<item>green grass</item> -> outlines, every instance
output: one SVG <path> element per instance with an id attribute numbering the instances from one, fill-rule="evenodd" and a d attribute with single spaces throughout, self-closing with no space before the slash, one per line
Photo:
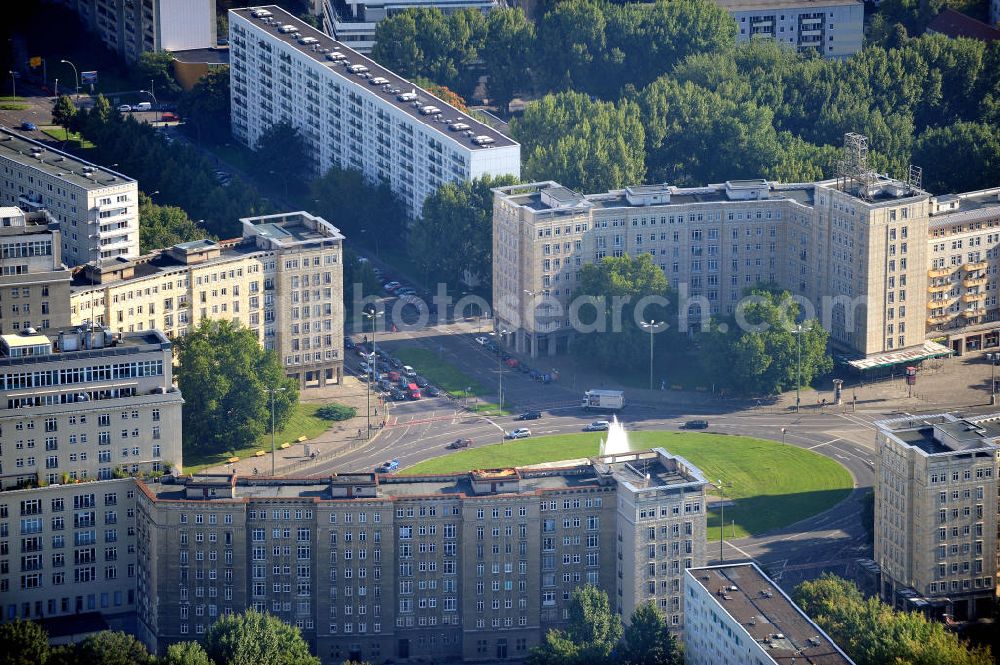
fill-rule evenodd
<path id="1" fill-rule="evenodd" d="M 60 141 L 68 141 L 68 147 L 72 148 L 85 150 L 93 148 L 94 144 L 88 140 L 84 139 L 78 132 L 68 132 L 68 140 L 66 130 L 58 126 L 40 126 L 39 129 L 44 133 L 55 140 Z"/>
<path id="2" fill-rule="evenodd" d="M 286 427 L 275 432 L 276 447 L 286 442 L 294 444 L 301 435 L 311 439 L 326 431 L 334 423 L 317 417 L 316 412 L 324 404 L 310 403 L 298 403 Z M 213 453 L 185 453 L 183 471 L 187 474 L 194 474 L 206 468 L 224 464 L 228 458 L 235 456 L 245 459 L 253 456 L 256 451 L 261 450 L 270 451 L 271 441 L 270 434 L 264 434 L 253 446 L 238 450 L 230 450 Z"/>
<path id="3" fill-rule="evenodd" d="M 27 104 L 17 103 L 11 102 L 0 102 L 0 110 L 12 111 L 16 111 L 27 110 L 30 106 Z"/>
<path id="4" fill-rule="evenodd" d="M 653 432 L 630 432 L 629 438 L 632 449 L 637 450 L 660 446 L 696 465 L 711 482 L 721 479 L 725 487 L 725 497 L 735 503 L 725 507 L 726 537 L 732 539 L 735 520 L 735 538 L 759 534 L 789 525 L 832 507 L 848 496 L 853 485 L 849 472 L 834 460 L 802 448 L 757 438 L 704 433 Z M 602 433 L 582 433 L 532 438 L 469 449 L 425 461 L 405 470 L 404 474 L 450 473 L 479 468 L 520 466 L 544 462 L 593 456 L 597 454 Z M 719 539 L 719 515 L 711 510 L 708 517 L 709 539 Z"/>
<path id="5" fill-rule="evenodd" d="M 483 399 L 489 394 L 485 387 L 433 352 L 418 347 L 400 347 L 392 353 L 406 364 L 412 366 L 433 385 L 455 397 L 461 399 L 474 396 L 479 398 L 469 405 L 470 410 L 483 414 L 497 414 L 499 405 Z M 504 408 L 504 413 L 510 412 Z"/>

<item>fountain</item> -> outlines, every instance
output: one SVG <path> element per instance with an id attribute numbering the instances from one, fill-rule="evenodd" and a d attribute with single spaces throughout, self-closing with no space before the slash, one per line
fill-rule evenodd
<path id="1" fill-rule="evenodd" d="M 630 451 L 630 447 L 628 439 L 628 435 L 622 423 L 618 421 L 614 415 L 608 429 L 607 439 L 600 442 L 600 456 L 626 453 Z"/>

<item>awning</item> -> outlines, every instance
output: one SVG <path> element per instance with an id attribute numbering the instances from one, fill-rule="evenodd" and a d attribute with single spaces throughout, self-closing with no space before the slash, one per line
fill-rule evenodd
<path id="1" fill-rule="evenodd" d="M 858 370 L 867 370 L 882 367 L 916 362 L 930 358 L 936 358 L 950 355 L 954 352 L 944 345 L 928 340 L 921 346 L 904 349 L 898 351 L 875 354 L 860 358 L 848 360 L 846 364 Z"/>

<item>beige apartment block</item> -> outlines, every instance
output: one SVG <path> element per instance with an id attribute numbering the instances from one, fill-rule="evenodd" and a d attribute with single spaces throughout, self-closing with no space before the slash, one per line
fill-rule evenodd
<path id="1" fill-rule="evenodd" d="M 0 205 L 18 207 L 27 212 L 46 210 L 58 221 L 61 228 L 62 258 L 68 266 L 76 266 L 93 261 L 137 257 L 139 252 L 138 189 L 137 181 L 116 172 L 62 152 L 0 126 Z"/>
<path id="2" fill-rule="evenodd" d="M 533 355 L 565 351 L 576 333 L 571 323 L 570 297 L 577 286 L 581 267 L 609 256 L 649 254 L 666 275 L 679 305 L 681 330 L 703 330 L 710 316 L 732 314 L 748 288 L 776 284 L 807 300 L 814 315 L 830 329 L 832 342 L 843 350 L 870 357 L 924 346 L 927 193 L 899 181 L 874 175 L 862 190 L 850 179 L 798 184 L 748 180 L 688 188 L 660 185 L 637 186 L 593 195 L 579 194 L 550 181 L 494 189 L 494 306 L 500 328 L 509 332 L 514 349 Z"/>
<path id="3" fill-rule="evenodd" d="M 137 485 L 131 478 L 96 482 L 87 482 L 33 489 L 0 492 L 0 596 L 4 622 L 20 618 L 99 616 L 108 628 L 134 630 L 137 607 L 136 503 Z"/>
<path id="4" fill-rule="evenodd" d="M 107 261 L 77 270 L 72 289 L 71 315 L 74 322 L 95 321 L 121 332 L 151 329 L 162 330 L 169 337 L 182 336 L 206 319 L 234 320 L 254 331 L 264 348 L 277 351 L 287 372 L 305 388 L 341 382 L 343 371 L 343 235 L 324 219 L 300 212 L 242 219 L 243 231 L 241 239 L 221 241 L 201 240 L 183 243 L 130 260 Z"/>
<path id="5" fill-rule="evenodd" d="M 172 384 L 172 344 L 159 330 L 120 334 L 99 326 L 79 326 L 38 333 L 31 329 L 0 336 L 0 490 L 36 484 L 63 484 L 85 479 L 109 479 L 118 474 L 154 473 L 181 468 L 181 394 Z"/>
<path id="6" fill-rule="evenodd" d="M 62 262 L 59 224 L 46 211 L 25 214 L 17 207 L 0 207 L 0 335 L 33 328 L 59 328 L 69 325 L 69 294 L 71 273 Z"/>
<path id="7" fill-rule="evenodd" d="M 881 596 L 898 608 L 923 610 L 936 615 L 948 614 L 961 621 L 991 616 L 997 598 L 998 546 L 997 474 L 1000 457 L 1000 414 L 965 419 L 946 414 L 901 418 L 878 422 L 876 466 L 874 541 L 875 559 L 881 570 Z"/>
<path id="8" fill-rule="evenodd" d="M 686 567 L 704 565 L 706 524 L 705 481 L 698 469 L 661 449 L 572 462 L 563 467 L 482 470 L 463 474 L 409 477 L 360 473 L 321 479 L 263 479 L 208 475 L 149 484 L 137 479 L 134 506 L 137 566 L 134 582 L 136 632 L 160 654 L 170 643 L 198 638 L 218 617 L 251 608 L 269 612 L 296 626 L 325 664 L 339 664 L 346 660 L 462 660 L 474 662 L 524 659 L 549 629 L 565 625 L 571 590 L 588 582 L 602 588 L 626 619 L 632 608 L 650 599 L 663 609 L 674 627 L 682 624 L 684 598 L 679 585 Z M 46 583 L 2 598 L 4 618 L 37 615 L 55 593 Z M 0 493 L 0 509 L 16 513 L 15 493 Z M 52 488 L 43 488 L 17 499 L 38 498 L 45 509 Z M 0 525 L 15 540 L 17 522 Z"/>

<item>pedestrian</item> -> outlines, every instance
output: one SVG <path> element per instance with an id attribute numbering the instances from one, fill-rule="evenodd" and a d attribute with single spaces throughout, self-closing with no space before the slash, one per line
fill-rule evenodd
<path id="1" fill-rule="evenodd" d="M 257 467 L 254 467 L 253 470 L 253 474 L 254 476 L 258 475 L 258 471 Z"/>
<path id="2" fill-rule="evenodd" d="M 661 391 L 665 391 L 666 389 L 666 384 L 665 379 L 661 379 L 661 388 L 660 386 Z"/>

